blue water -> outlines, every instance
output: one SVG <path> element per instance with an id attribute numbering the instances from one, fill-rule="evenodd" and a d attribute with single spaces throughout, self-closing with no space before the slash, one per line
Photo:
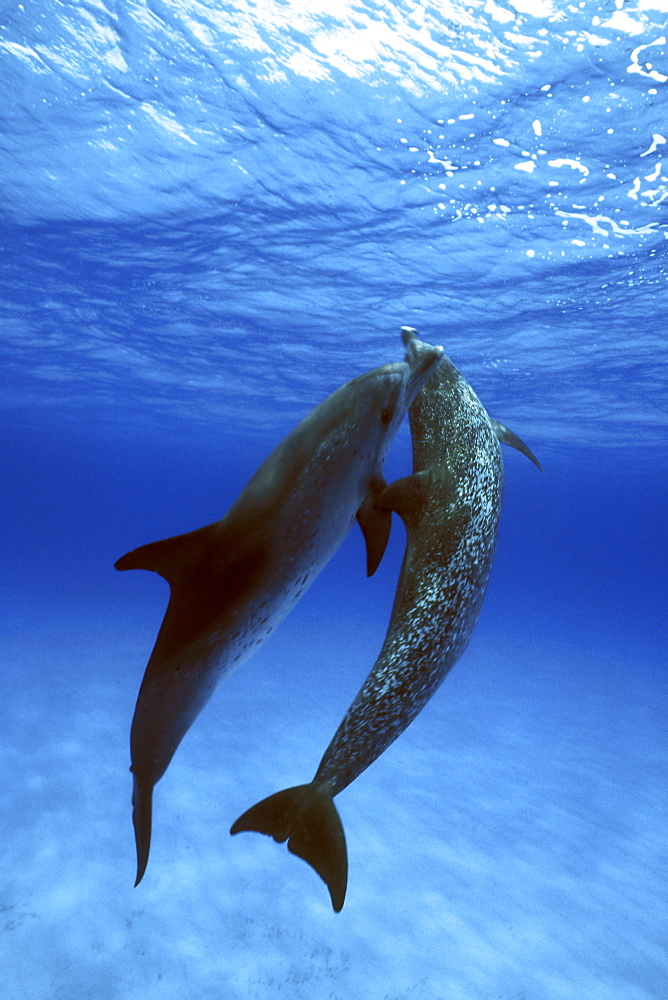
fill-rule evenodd
<path id="1" fill-rule="evenodd" d="M 324 8 L 314 0 L 26 3 L 0 10 L 1 575 L 2 795 L 0 995 L 9 999 L 289 1000 L 665 1000 L 668 990 L 666 842 L 668 558 L 668 166 L 666 2 L 335 2 Z M 333 915 L 324 885 L 308 867 L 265 837 L 227 835 L 232 820 L 263 795 L 308 779 L 382 644 L 403 549 L 400 521 L 376 578 L 365 580 L 363 543 L 356 529 L 278 632 L 218 693 L 188 734 L 156 792 L 154 839 L 147 876 L 135 890 L 128 735 L 136 694 L 167 598 L 166 583 L 150 573 L 116 574 L 112 563 L 129 548 L 218 520 L 271 448 L 327 394 L 362 371 L 401 358 L 401 324 L 442 345 L 493 414 L 528 442 L 545 471 L 505 448 L 506 492 L 496 561 L 479 625 L 468 651 L 417 721 L 337 800 L 348 840 L 350 879 L 345 909 Z M 389 479 L 410 469 L 410 439 L 404 427 L 387 460 Z"/>

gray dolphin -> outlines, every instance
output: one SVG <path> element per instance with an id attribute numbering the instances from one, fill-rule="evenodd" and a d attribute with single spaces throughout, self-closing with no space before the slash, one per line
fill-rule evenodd
<path id="1" fill-rule="evenodd" d="M 443 349 L 429 349 L 411 361 L 387 365 L 364 374 L 338 389 L 310 413 L 268 457 L 221 520 L 195 531 L 146 545 L 127 554 L 115 563 L 117 570 L 146 569 L 159 573 L 170 583 L 170 600 L 139 690 L 132 726 L 133 820 L 137 847 L 137 885 L 146 870 L 150 846 L 153 787 L 165 772 L 179 743 L 222 679 L 249 657 L 281 622 L 340 545 L 357 516 L 367 542 L 367 573 L 373 573 L 385 550 L 391 523 L 390 511 L 374 510 L 373 501 L 385 485 L 381 474 L 386 452 L 410 403 L 434 367 Z"/>
<path id="2" fill-rule="evenodd" d="M 504 426 L 490 418 L 478 398 L 447 357 L 443 356 L 409 410 L 413 453 L 413 474 L 390 484 L 375 502 L 378 509 L 396 511 L 405 522 L 407 533 L 406 549 L 388 631 L 376 662 L 329 745 L 311 783 L 280 791 L 250 808 L 232 825 L 231 834 L 250 829 L 273 836 L 279 843 L 288 840 L 288 849 L 310 863 L 328 885 L 334 911 L 343 907 L 347 883 L 347 852 L 342 825 L 332 799 L 384 752 L 418 714 L 462 654 L 474 631 L 489 579 L 496 541 L 503 482 L 503 468 L 499 440 L 516 448 L 541 467 L 526 445 Z M 415 331 L 407 327 L 401 329 L 411 366 L 433 349 L 418 339 Z"/>

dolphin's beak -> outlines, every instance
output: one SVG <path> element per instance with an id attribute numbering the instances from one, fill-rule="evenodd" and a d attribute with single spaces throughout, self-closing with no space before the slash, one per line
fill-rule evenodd
<path id="1" fill-rule="evenodd" d="M 409 327 L 402 327 L 401 332 L 406 349 L 405 359 L 410 368 L 406 389 L 406 395 L 409 401 L 412 401 L 429 377 L 443 354 L 443 347 L 439 346 L 435 347 L 427 344 L 417 339 L 417 331 Z"/>

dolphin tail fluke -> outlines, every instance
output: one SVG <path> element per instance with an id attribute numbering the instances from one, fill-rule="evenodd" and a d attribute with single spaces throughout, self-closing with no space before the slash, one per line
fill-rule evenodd
<path id="1" fill-rule="evenodd" d="M 137 870 L 135 888 L 143 878 L 148 862 L 151 837 L 152 815 L 152 803 L 153 785 L 147 785 L 142 787 L 135 775 L 132 800 L 133 808 L 133 823 L 135 836 L 137 859 Z"/>
<path id="2" fill-rule="evenodd" d="M 331 797 L 323 787 L 311 783 L 286 789 L 270 796 L 247 810 L 231 827 L 230 834 L 251 830 L 271 836 L 279 843 L 287 841 L 289 851 L 303 859 L 313 867 L 327 885 L 334 911 L 339 912 L 343 907 L 347 884 L 347 853 L 344 832 L 338 813 Z"/>
<path id="3" fill-rule="evenodd" d="M 499 441 L 514 448 L 529 458 L 542 472 L 542 468 L 538 460 L 524 442 L 506 426 L 495 420 L 491 419 L 496 435 Z"/>

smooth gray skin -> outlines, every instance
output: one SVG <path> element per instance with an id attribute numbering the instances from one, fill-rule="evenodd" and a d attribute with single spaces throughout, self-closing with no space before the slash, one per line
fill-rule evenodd
<path id="1" fill-rule="evenodd" d="M 119 570 L 143 568 L 160 573 L 171 584 L 170 600 L 140 688 L 132 725 L 133 819 L 137 851 L 137 885 L 145 873 L 150 847 L 153 785 L 163 776 L 179 743 L 220 682 L 255 651 L 285 617 L 338 548 L 357 516 L 367 543 L 367 569 L 372 574 L 381 559 L 389 536 L 391 514 L 373 509 L 373 501 L 385 485 L 381 474 L 386 452 L 407 409 L 438 360 L 441 349 L 431 349 L 412 361 L 382 366 L 347 383 L 314 409 L 266 459 L 222 520 L 193 532 L 147 545 L 125 555 L 115 564 Z"/>
<path id="2" fill-rule="evenodd" d="M 496 541 L 503 485 L 503 469 L 499 439 L 517 448 L 538 464 L 531 452 L 511 431 L 489 418 L 479 399 L 445 355 L 409 409 L 413 451 L 413 474 L 389 485 L 376 501 L 376 508 L 398 512 L 406 524 L 407 544 L 387 634 L 377 661 L 336 732 L 311 783 L 277 793 L 248 810 L 233 825 L 231 833 L 249 829 L 269 834 L 281 842 L 288 839 L 288 848 L 308 861 L 327 883 L 335 911 L 342 909 L 347 885 L 347 854 L 343 830 L 332 799 L 384 752 L 418 714 L 462 654 L 474 631 L 489 579 Z M 408 363 L 415 364 L 433 350 L 410 328 L 402 328 Z"/>

